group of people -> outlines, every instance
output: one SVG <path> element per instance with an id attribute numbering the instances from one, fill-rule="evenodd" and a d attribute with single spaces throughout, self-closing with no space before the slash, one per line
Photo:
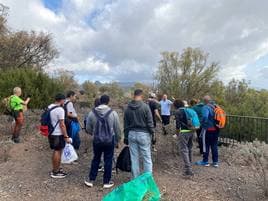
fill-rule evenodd
<path id="1" fill-rule="evenodd" d="M 176 124 L 176 131 L 175 136 L 179 140 L 180 150 L 185 166 L 184 175 L 191 176 L 194 174 L 192 168 L 192 151 L 194 134 L 198 136 L 198 143 L 203 159 L 195 163 L 197 165 L 218 167 L 218 146 L 219 128 L 216 126 L 214 108 L 215 104 L 212 100 L 210 96 L 205 96 L 202 101 L 190 100 L 190 107 L 185 101 L 176 99 L 170 100 L 164 94 L 160 102 L 154 93 L 151 93 L 148 100 L 144 100 L 144 95 L 142 89 L 136 89 L 134 92 L 133 100 L 129 102 L 124 111 L 124 140 L 124 144 L 129 147 L 131 159 L 131 170 L 133 178 L 137 177 L 143 172 L 153 172 L 153 166 L 151 150 L 157 151 L 154 146 L 156 141 L 156 132 L 157 118 L 163 127 L 163 134 L 167 135 L 166 126 L 170 124 L 170 118 L 174 113 Z M 87 116 L 85 123 L 87 133 L 93 135 L 93 158 L 91 162 L 89 174 L 84 182 L 86 186 L 93 187 L 95 182 L 103 155 L 104 168 L 103 181 L 103 188 L 110 188 L 114 186 L 112 179 L 112 172 L 114 157 L 114 149 L 119 147 L 121 140 L 121 127 L 118 113 L 109 106 L 110 98 L 108 95 L 103 95 L 97 99 L 96 98 L 94 107 Z M 52 170 L 50 174 L 51 178 L 64 178 L 67 174 L 60 168 L 61 164 L 61 155 L 66 143 L 76 144 L 76 149 L 79 149 L 80 143 L 79 133 L 73 138 L 68 128 L 72 122 L 79 123 L 78 117 L 73 104 L 76 98 L 75 92 L 69 91 L 66 96 L 58 93 L 55 97 L 55 102 L 48 106 L 50 113 L 51 123 L 53 127 L 53 132 L 48 136 L 50 147 L 53 151 L 52 160 Z M 18 113 L 15 117 L 16 123 L 12 138 L 14 142 L 18 142 L 19 133 L 23 120 L 23 105 L 29 104 L 30 98 L 25 101 L 19 98 L 21 94 L 21 89 L 17 87 L 14 90 L 14 98 L 10 100 L 13 105 L 16 101 Z M 197 115 L 202 125 L 195 130 L 188 127 L 188 118 L 185 108 L 191 108 Z M 209 154 L 211 148 L 212 154 L 212 164 L 209 163 Z"/>

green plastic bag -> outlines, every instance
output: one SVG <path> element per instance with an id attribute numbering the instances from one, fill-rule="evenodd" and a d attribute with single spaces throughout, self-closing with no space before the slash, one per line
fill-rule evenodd
<path id="1" fill-rule="evenodd" d="M 148 172 L 134 179 L 129 182 L 122 185 L 118 187 L 104 197 L 102 201 L 159 201 L 161 196 L 158 188 L 153 178 L 152 174 Z"/>

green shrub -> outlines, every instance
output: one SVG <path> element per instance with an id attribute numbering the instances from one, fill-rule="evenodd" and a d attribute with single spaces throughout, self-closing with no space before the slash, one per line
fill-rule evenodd
<path id="1" fill-rule="evenodd" d="M 64 91 L 64 87 L 57 79 L 53 79 L 48 76 L 48 74 L 32 69 L 11 69 L 13 70 L 1 71 L 0 76 L 0 100 L 13 94 L 13 88 L 17 86 L 22 88 L 23 93 L 22 98 L 26 98 L 30 94 L 32 98 L 29 105 L 29 108 L 34 109 L 38 109 L 45 108 L 49 103 L 53 102 L 53 98 L 56 93 Z M 0 111 L 4 111 L 2 109 L 0 107 Z"/>

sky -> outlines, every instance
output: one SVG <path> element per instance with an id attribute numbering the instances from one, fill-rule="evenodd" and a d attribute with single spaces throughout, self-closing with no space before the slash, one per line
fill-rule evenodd
<path id="1" fill-rule="evenodd" d="M 160 59 L 160 52 L 167 51 L 176 51 L 180 52 L 186 47 L 200 48 L 209 53 L 209 60 L 220 62 L 220 71 L 218 77 L 226 83 L 233 78 L 250 80 L 252 87 L 268 89 L 268 0 L 262 0 L 175 0 L 22 0 L 0 0 L 0 2 L 9 7 L 8 24 L 14 30 L 28 30 L 43 31 L 47 33 L 51 33 L 60 56 L 49 65 L 50 71 L 62 69 L 73 71 L 79 81 L 89 80 L 131 82 L 150 82 L 157 67 Z"/>

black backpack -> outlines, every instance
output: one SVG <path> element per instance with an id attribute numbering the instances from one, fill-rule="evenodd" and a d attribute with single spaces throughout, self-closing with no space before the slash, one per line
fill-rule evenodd
<path id="1" fill-rule="evenodd" d="M 116 169 L 117 173 L 119 168 L 122 171 L 127 172 L 131 172 L 131 162 L 129 146 L 125 146 L 121 152 L 120 153 L 117 159 L 116 165 Z"/>
<path id="2" fill-rule="evenodd" d="M 113 135 L 112 130 L 110 127 L 109 122 L 108 120 L 109 116 L 113 111 L 112 109 L 107 112 L 104 116 L 100 116 L 96 110 L 94 109 L 93 108 L 93 112 L 97 119 L 94 132 L 94 136 L 93 141 L 95 144 L 99 144 L 110 145 L 113 143 Z"/>
<path id="3" fill-rule="evenodd" d="M 48 107 L 41 115 L 41 119 L 40 121 L 41 125 L 40 128 L 39 128 L 42 135 L 47 136 L 51 135 L 52 134 L 59 123 L 59 122 L 58 120 L 55 126 L 52 125 L 51 118 L 51 114 L 50 116 L 51 111 L 61 106 L 55 106 L 49 109 Z"/>

